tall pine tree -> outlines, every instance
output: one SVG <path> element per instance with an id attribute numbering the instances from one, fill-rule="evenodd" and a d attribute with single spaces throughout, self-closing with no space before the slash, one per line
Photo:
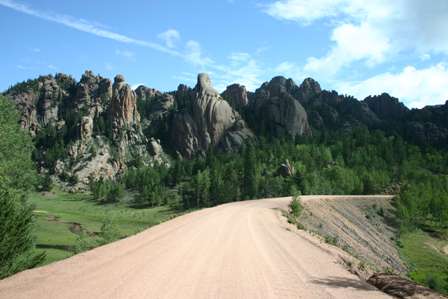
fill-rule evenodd
<path id="1" fill-rule="evenodd" d="M 36 181 L 36 175 L 31 158 L 31 153 L 33 148 L 30 137 L 21 130 L 18 124 L 18 116 L 14 106 L 9 100 L 4 97 L 0 96 L 0 279 L 17 272 L 35 266 L 43 259 L 43 255 L 38 255 L 33 252 L 34 246 L 32 234 L 32 225 L 33 221 L 32 208 L 26 203 L 26 192 L 31 188 Z"/>
<path id="2" fill-rule="evenodd" d="M 253 146 L 248 144 L 244 151 L 244 163 L 243 167 L 244 167 L 243 179 L 244 197 L 250 199 L 255 198 L 257 195 L 258 188 L 257 165 L 255 150 Z"/>

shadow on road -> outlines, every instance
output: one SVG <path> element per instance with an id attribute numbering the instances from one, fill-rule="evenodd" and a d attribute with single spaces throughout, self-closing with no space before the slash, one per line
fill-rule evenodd
<path id="1" fill-rule="evenodd" d="M 337 288 L 350 288 L 363 290 L 370 291 L 379 291 L 374 287 L 365 282 L 358 280 L 349 278 L 341 277 L 329 277 L 331 278 L 321 279 L 316 279 L 311 281 L 312 283 L 324 285 Z"/>

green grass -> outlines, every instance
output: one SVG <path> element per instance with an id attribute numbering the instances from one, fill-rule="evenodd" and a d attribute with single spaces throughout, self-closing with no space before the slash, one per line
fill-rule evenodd
<path id="1" fill-rule="evenodd" d="M 432 237 L 427 233 L 420 231 L 415 231 L 402 234 L 400 238 L 400 253 L 405 261 L 410 266 L 410 271 L 409 276 L 415 281 L 430 287 L 444 294 L 448 294 L 448 256 L 442 252 L 443 247 L 448 245 L 448 242 Z"/>
<path id="2" fill-rule="evenodd" d="M 43 264 L 46 264 L 72 256 L 75 252 L 75 248 L 79 245 L 79 233 L 70 231 L 71 223 L 79 223 L 87 233 L 87 238 L 94 243 L 97 234 L 101 231 L 101 227 L 106 221 L 110 221 L 117 233 L 114 239 L 118 239 L 131 235 L 176 216 L 176 212 L 167 207 L 147 208 L 133 208 L 125 203 L 121 203 L 101 205 L 91 200 L 90 195 L 81 193 L 73 194 L 57 191 L 46 194 L 36 193 L 32 194 L 30 201 L 35 207 L 34 214 L 36 217 L 36 226 L 35 230 L 37 249 L 39 252 L 46 251 L 46 258 Z"/>

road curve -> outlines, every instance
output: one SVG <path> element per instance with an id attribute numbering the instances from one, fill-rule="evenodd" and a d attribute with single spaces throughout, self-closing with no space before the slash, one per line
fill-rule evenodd
<path id="1" fill-rule="evenodd" d="M 305 232 L 290 229 L 280 211 L 287 208 L 290 198 L 278 198 L 231 203 L 191 213 L 156 226 L 136 235 L 47 266 L 23 272 L 0 281 L 0 298 L 142 298 L 308 298 L 363 298 L 390 298 L 348 272 L 339 261 L 340 251 L 318 241 Z"/>

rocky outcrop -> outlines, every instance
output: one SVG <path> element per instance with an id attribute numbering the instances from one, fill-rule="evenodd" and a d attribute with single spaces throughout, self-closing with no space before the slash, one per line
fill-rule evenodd
<path id="1" fill-rule="evenodd" d="M 246 107 L 248 106 L 249 102 L 248 94 L 246 89 L 245 86 L 244 86 L 237 84 L 232 84 L 231 86 L 230 84 L 222 94 L 222 96 L 225 100 L 229 102 L 230 106 L 241 114 L 245 108 Z"/>
<path id="2" fill-rule="evenodd" d="M 13 98 L 21 114 L 21 127 L 29 131 L 32 136 L 36 136 L 40 129 L 45 126 L 50 124 L 54 124 L 58 121 L 59 107 L 64 98 L 68 96 L 70 88 L 74 85 L 74 81 L 72 78 L 62 74 L 58 74 L 54 77 L 50 75 L 46 76 L 42 76 L 37 79 L 24 82 L 18 84 L 7 91 L 6 95 Z"/>
<path id="3" fill-rule="evenodd" d="M 311 78 L 306 78 L 302 83 L 298 89 L 296 93 L 296 95 L 299 99 L 301 103 L 306 103 L 308 102 L 317 96 L 322 92 L 321 88 L 318 82 Z"/>
<path id="4" fill-rule="evenodd" d="M 158 140 L 150 140 L 143 134 L 137 104 L 137 96 L 121 75 L 116 76 L 113 84 L 109 79 L 94 75 L 91 71 L 86 71 L 77 84 L 70 76 L 59 74 L 55 76 L 44 76 L 20 84 L 8 90 L 6 94 L 16 102 L 22 117 L 22 127 L 29 130 L 33 136 L 38 135 L 40 142 L 37 150 L 44 161 L 39 161 L 40 170 L 54 175 L 57 182 L 59 178 L 76 177 L 77 184 L 69 187 L 77 189 L 86 187 L 90 180 L 96 180 L 100 178 L 111 178 L 123 171 L 137 160 L 144 163 L 149 164 L 157 162 L 166 164 L 167 160 Z M 55 151 L 57 146 L 58 157 L 56 161 L 48 159 L 46 153 L 50 151 Z"/>
<path id="5" fill-rule="evenodd" d="M 265 83 L 253 93 L 246 90 L 244 86 L 236 84 L 230 85 L 221 95 L 213 88 L 208 74 L 200 74 L 196 85 L 193 89 L 181 84 L 176 91 L 164 93 L 141 85 L 134 92 L 122 75 L 117 75 L 113 82 L 87 70 L 77 83 L 72 77 L 62 74 L 50 75 L 20 83 L 8 89 L 4 94 L 15 102 L 21 115 L 21 126 L 36 138 L 38 163 L 40 170 L 62 177 L 76 176 L 81 185 L 86 185 L 90 179 L 97 179 L 101 177 L 113 177 L 136 163 L 168 163 L 166 152 L 188 158 L 203 154 L 211 148 L 227 151 L 238 149 L 245 141 L 256 137 L 253 133 L 270 137 L 299 136 L 312 134 L 312 132 L 348 130 L 361 126 L 400 136 L 413 143 L 441 147 L 448 147 L 448 103 L 410 110 L 396 99 L 386 94 L 367 98 L 363 101 L 331 91 L 322 90 L 318 82 L 310 78 L 305 79 L 299 87 L 292 79 L 277 77 Z M 286 175 L 288 167 L 282 165 L 281 174 Z"/>
<path id="6" fill-rule="evenodd" d="M 137 104 L 135 92 L 131 88 L 128 84 L 125 83 L 125 78 L 121 75 L 117 75 L 114 80 L 111 103 L 110 111 L 112 122 L 114 136 L 118 136 L 120 130 L 124 128 L 129 128 L 133 126 L 138 127 L 140 124 L 140 116 L 137 110 Z"/>
<path id="7" fill-rule="evenodd" d="M 93 121 L 91 117 L 87 116 L 86 116 L 81 119 L 80 132 L 80 136 L 83 141 L 87 142 L 91 139 L 93 131 Z"/>
<path id="8" fill-rule="evenodd" d="M 139 86 L 136 90 L 137 100 L 137 104 L 142 120 L 142 125 L 143 131 L 146 136 L 154 136 L 165 141 L 165 139 L 168 134 L 169 117 L 174 107 L 175 96 L 171 93 L 163 93 L 155 89 L 143 86 Z"/>
<path id="9" fill-rule="evenodd" d="M 293 80 L 282 77 L 275 77 L 269 82 L 264 83 L 259 89 L 257 89 L 250 104 L 250 113 L 254 113 L 252 123 L 256 130 L 260 133 L 278 137 L 283 136 L 290 136 L 294 137 L 311 134 L 307 113 L 299 101 L 300 100 L 293 95 L 298 93 L 298 88 Z"/>
<path id="10" fill-rule="evenodd" d="M 236 148 L 242 145 L 245 139 L 254 137 L 252 133 L 247 127 L 244 121 L 240 116 L 220 95 L 212 86 L 209 76 L 206 74 L 199 74 L 197 84 L 193 90 L 181 84 L 176 93 L 176 103 L 178 107 L 178 111 L 174 113 L 172 122 L 170 128 L 170 142 L 176 152 L 177 150 L 183 157 L 191 157 L 197 154 L 205 153 L 209 148 L 218 147 L 223 147 L 228 150 Z"/>
<path id="11" fill-rule="evenodd" d="M 135 157 L 143 158 L 143 160 L 149 160 L 148 151 L 148 140 L 144 135 L 140 123 L 140 115 L 137 109 L 137 98 L 135 93 L 127 83 L 122 75 L 117 75 L 114 80 L 114 83 L 112 89 L 112 96 L 109 113 L 112 133 L 112 140 L 117 147 L 118 151 L 118 160 L 125 164 L 129 163 Z"/>
<path id="12" fill-rule="evenodd" d="M 109 108 L 112 95 L 112 84 L 109 79 L 94 75 L 91 71 L 85 71 L 76 87 L 74 98 L 72 103 L 68 103 L 69 110 L 73 110 L 79 112 L 87 112 L 91 118 L 97 117 Z"/>
<path id="13" fill-rule="evenodd" d="M 309 120 L 313 129 L 322 130 L 328 130 L 349 129 L 361 125 L 365 125 L 373 128 L 379 124 L 379 120 L 375 113 L 371 111 L 367 104 L 363 102 L 360 102 L 354 98 L 349 96 L 343 96 L 334 91 L 329 92 L 324 90 L 307 102 L 303 102 L 303 104 L 310 117 Z"/>
<path id="14" fill-rule="evenodd" d="M 398 121 L 404 119 L 410 110 L 402 103 L 396 98 L 392 97 L 388 93 L 384 93 L 378 96 L 370 96 L 366 98 L 363 102 L 367 104 L 370 109 L 382 120 L 394 121 Z"/>

